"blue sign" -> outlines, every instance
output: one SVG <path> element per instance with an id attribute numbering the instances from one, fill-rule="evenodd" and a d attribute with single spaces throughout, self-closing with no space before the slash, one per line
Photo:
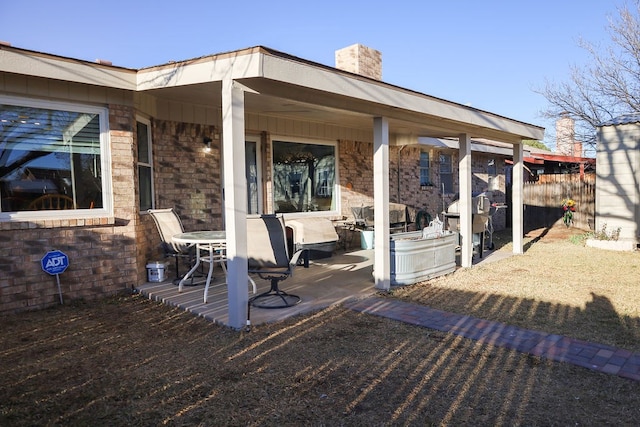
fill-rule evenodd
<path id="1" fill-rule="evenodd" d="M 62 252 L 58 250 L 47 252 L 41 261 L 42 270 L 51 275 L 54 275 L 62 273 L 68 268 L 69 264 L 68 256 Z"/>

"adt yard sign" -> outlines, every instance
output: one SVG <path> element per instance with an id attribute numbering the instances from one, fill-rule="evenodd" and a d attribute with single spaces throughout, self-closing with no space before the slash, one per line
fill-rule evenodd
<path id="1" fill-rule="evenodd" d="M 67 255 L 62 252 L 58 250 L 47 252 L 41 261 L 42 269 L 46 272 L 51 275 L 56 275 L 62 273 L 67 269 L 69 265 L 69 261 Z"/>

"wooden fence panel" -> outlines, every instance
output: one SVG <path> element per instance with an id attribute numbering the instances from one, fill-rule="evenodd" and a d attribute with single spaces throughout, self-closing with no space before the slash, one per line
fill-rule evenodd
<path id="1" fill-rule="evenodd" d="M 576 201 L 576 211 L 573 217 L 575 227 L 586 230 L 593 229 L 595 214 L 595 174 L 587 174 L 583 176 L 570 174 L 541 175 L 539 182 L 525 182 L 523 195 L 524 207 L 524 225 L 525 231 L 545 227 L 550 227 L 560 220 L 564 213 L 562 207 L 562 199 L 571 198 Z"/>

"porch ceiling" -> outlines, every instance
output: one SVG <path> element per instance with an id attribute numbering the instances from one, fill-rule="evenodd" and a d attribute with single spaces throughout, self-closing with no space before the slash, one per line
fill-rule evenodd
<path id="1" fill-rule="evenodd" d="M 389 130 L 392 135 L 409 135 L 414 137 L 417 145 L 417 137 L 456 138 L 462 133 L 467 133 L 473 138 L 482 138 L 511 143 L 517 143 L 528 136 L 468 122 L 456 121 L 433 114 L 423 114 L 390 106 L 332 94 L 312 89 L 289 85 L 260 78 L 239 81 L 257 93 L 247 92 L 245 96 L 245 112 L 249 114 L 327 124 L 340 127 L 370 131 L 374 117 L 386 117 L 389 122 Z M 155 97 L 169 101 L 200 105 L 221 110 L 221 81 L 170 87 L 145 91 Z M 482 117 L 485 112 L 469 109 L 472 119 Z M 392 137 L 390 144 L 396 142 Z M 521 124 L 525 127 L 531 125 Z"/>
<path id="2" fill-rule="evenodd" d="M 245 113 L 323 123 L 370 131 L 374 117 L 385 117 L 388 121 L 390 134 L 418 137 L 457 137 L 464 132 L 473 138 L 483 138 L 517 144 L 523 139 L 543 139 L 544 129 L 539 127 L 372 79 L 301 59 L 266 48 L 258 47 L 226 54 L 207 57 L 141 70 L 138 76 L 138 90 L 169 100 L 221 108 L 221 80 L 230 77 L 256 93 L 247 92 L 245 98 Z"/>

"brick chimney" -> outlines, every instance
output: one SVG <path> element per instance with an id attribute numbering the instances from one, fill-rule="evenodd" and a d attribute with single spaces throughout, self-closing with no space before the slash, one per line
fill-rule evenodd
<path id="1" fill-rule="evenodd" d="M 359 44 L 355 44 L 350 46 L 340 49 L 335 52 L 335 56 L 336 68 L 353 73 L 378 80 L 382 80 L 382 55 L 380 51 Z"/>
<path id="2" fill-rule="evenodd" d="M 556 152 L 563 155 L 570 156 L 582 156 L 582 143 L 575 140 L 575 123 L 574 119 L 570 117 L 569 113 L 563 112 L 560 117 L 556 122 Z"/>

